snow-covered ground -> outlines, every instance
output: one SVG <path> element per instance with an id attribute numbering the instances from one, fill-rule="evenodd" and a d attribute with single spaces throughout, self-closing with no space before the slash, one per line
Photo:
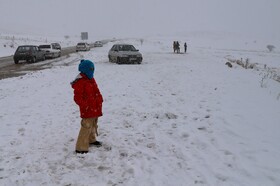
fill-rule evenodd
<path id="1" fill-rule="evenodd" d="M 79 111 L 73 100 L 73 93 L 70 83 L 78 73 L 77 68 L 79 61 L 69 66 L 57 66 L 51 69 L 30 73 L 25 76 L 1 80 L 0 85 L 0 185 L 19 185 L 34 186 L 43 185 L 86 186 L 90 185 L 165 186 L 203 185 L 212 186 L 223 185 L 240 186 L 280 186 L 280 134 L 280 83 L 264 75 L 269 73 L 266 69 L 262 68 L 264 64 L 279 71 L 280 54 L 277 50 L 270 53 L 265 48 L 267 43 L 256 40 L 247 41 L 229 37 L 207 37 L 183 35 L 145 38 L 142 46 L 138 40 L 131 39 L 124 42 L 133 43 L 143 54 L 144 60 L 142 65 L 117 65 L 108 62 L 107 53 L 113 43 L 109 43 L 101 48 L 94 48 L 89 52 L 81 53 L 85 59 L 93 60 L 96 66 L 95 77 L 104 98 L 103 108 L 104 116 L 99 119 L 99 138 L 105 145 L 100 148 L 91 148 L 87 155 L 78 155 L 74 153 L 76 141 L 80 126 Z M 250 58 L 250 63 L 258 63 L 258 69 L 245 69 L 234 63 L 232 69 L 225 65 L 227 58 L 233 59 Z M 182 46 L 186 40 L 189 45 L 187 54 L 174 54 L 171 49 L 173 40 L 179 40 Z M 69 56 L 65 61 L 80 58 L 77 53 Z"/>

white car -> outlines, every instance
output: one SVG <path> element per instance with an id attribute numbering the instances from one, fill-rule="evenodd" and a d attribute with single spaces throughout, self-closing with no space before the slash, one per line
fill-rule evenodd
<path id="1" fill-rule="evenodd" d="M 56 58 L 61 56 L 61 51 L 55 48 L 55 46 L 51 44 L 48 44 L 44 45 L 39 45 L 39 47 L 40 49 L 45 51 L 46 52 L 45 55 L 46 58 Z"/>
<path id="2" fill-rule="evenodd" d="M 94 47 L 103 47 L 103 43 L 101 41 L 97 41 L 94 43 Z"/>
<path id="3" fill-rule="evenodd" d="M 51 43 L 51 44 L 55 50 L 56 49 L 61 50 L 61 45 L 58 43 Z"/>
<path id="4" fill-rule="evenodd" d="M 112 46 L 113 47 L 109 50 L 108 57 L 110 62 L 115 62 L 118 64 L 127 63 L 132 64 L 136 63 L 140 65 L 143 59 L 142 55 L 133 45 L 129 44 L 116 44 Z"/>
<path id="5" fill-rule="evenodd" d="M 90 45 L 88 43 L 84 42 L 81 42 L 77 44 L 76 47 L 76 52 L 81 51 L 89 51 L 90 49 Z"/>

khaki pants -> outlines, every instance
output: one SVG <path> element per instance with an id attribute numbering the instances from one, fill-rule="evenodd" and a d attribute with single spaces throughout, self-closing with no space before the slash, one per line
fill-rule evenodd
<path id="1" fill-rule="evenodd" d="M 94 142 L 96 141 L 96 137 L 98 125 L 97 124 L 98 118 L 83 118 L 81 121 L 81 127 L 77 141 L 76 146 L 76 150 L 81 151 L 88 151 L 89 147 L 89 144 Z"/>

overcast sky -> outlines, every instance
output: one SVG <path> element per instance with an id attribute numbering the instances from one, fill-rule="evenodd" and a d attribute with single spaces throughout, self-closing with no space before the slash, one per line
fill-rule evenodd
<path id="1" fill-rule="evenodd" d="M 38 34 L 80 35 L 80 32 L 87 31 L 91 35 L 111 37 L 144 36 L 154 34 L 164 34 L 189 31 L 229 31 L 263 36 L 269 35 L 279 39 L 280 29 L 280 0 L 43 0 L 0 0 L 0 32 L 22 32 Z"/>

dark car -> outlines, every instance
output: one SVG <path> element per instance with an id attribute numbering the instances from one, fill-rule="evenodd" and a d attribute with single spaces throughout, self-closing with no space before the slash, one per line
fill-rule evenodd
<path id="1" fill-rule="evenodd" d="M 39 46 L 31 45 L 25 45 L 21 46 L 18 46 L 17 50 L 15 52 L 14 56 L 13 56 L 15 64 L 18 64 L 20 60 L 24 60 L 29 62 L 33 62 L 33 63 L 40 60 L 45 60 L 45 51 L 42 50 L 37 47 Z"/>

